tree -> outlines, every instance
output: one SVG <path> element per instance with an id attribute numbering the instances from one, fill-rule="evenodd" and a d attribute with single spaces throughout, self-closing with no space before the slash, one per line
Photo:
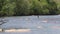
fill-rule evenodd
<path id="1" fill-rule="evenodd" d="M 46 0 L 39 0 L 41 1 L 36 0 L 32 0 L 32 8 L 31 8 L 33 11 L 35 15 L 42 15 L 50 13 L 49 12 L 49 11 L 46 7 L 48 4 Z"/>
<path id="2" fill-rule="evenodd" d="M 60 11 L 58 11 L 59 7 L 58 9 L 57 8 L 57 5 L 55 1 L 51 0 L 0 0 L 0 16 L 14 16 L 27 15 L 47 15 L 45 14 L 50 15 L 48 14 L 52 15 L 55 14 L 59 14 Z"/>
<path id="3" fill-rule="evenodd" d="M 28 15 L 30 11 L 28 10 L 30 9 L 29 2 L 28 0 L 16 0 L 16 2 L 15 13 L 17 15 Z"/>
<path id="4" fill-rule="evenodd" d="M 57 10 L 58 11 L 56 2 L 55 2 L 52 0 L 47 0 L 48 4 L 48 8 L 49 12 L 50 15 L 57 14 Z"/>
<path id="5" fill-rule="evenodd" d="M 4 5 L 4 1 L 6 0 L 0 0 L 0 16 L 2 16 L 1 11 L 2 13 L 2 8 Z"/>

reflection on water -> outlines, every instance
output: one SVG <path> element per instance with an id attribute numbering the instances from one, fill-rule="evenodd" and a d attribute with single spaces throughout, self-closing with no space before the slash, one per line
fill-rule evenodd
<path id="1" fill-rule="evenodd" d="M 31 31 L 30 32 L 20 33 L 15 33 L 17 32 L 13 33 L 8 33 L 4 32 L 4 33 L 9 34 L 59 34 L 60 32 L 60 16 L 56 15 L 57 16 L 39 16 L 39 18 L 36 16 L 23 16 L 19 17 L 21 16 L 17 17 L 5 17 L 5 19 L 10 20 L 8 22 L 2 25 L 2 28 L 7 29 L 5 30 L 9 29 L 31 29 Z M 17 31 L 19 30 L 15 30 Z M 2 32 L 1 34 L 3 34 Z"/>

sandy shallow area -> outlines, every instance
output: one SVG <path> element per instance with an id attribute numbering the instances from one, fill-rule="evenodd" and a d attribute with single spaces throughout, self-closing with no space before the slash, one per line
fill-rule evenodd
<path id="1" fill-rule="evenodd" d="M 30 32 L 30 29 L 11 29 L 10 30 L 6 30 L 3 32 Z"/>

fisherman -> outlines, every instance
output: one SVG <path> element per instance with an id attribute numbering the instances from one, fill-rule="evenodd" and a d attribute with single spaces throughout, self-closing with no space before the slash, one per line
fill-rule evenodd
<path id="1" fill-rule="evenodd" d="M 39 18 L 39 14 L 37 17 Z"/>

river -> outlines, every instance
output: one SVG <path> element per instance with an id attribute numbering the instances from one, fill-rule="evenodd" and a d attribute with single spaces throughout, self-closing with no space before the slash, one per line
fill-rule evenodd
<path id="1" fill-rule="evenodd" d="M 2 28 L 7 29 L 13 28 L 18 29 L 30 29 L 30 31 L 28 32 L 0 32 L 0 34 L 60 34 L 60 15 L 55 15 L 53 16 L 39 16 L 39 18 L 36 16 L 22 16 L 10 17 L 5 17 L 4 19 L 8 20 L 7 21 L 6 23 L 2 25 Z"/>

